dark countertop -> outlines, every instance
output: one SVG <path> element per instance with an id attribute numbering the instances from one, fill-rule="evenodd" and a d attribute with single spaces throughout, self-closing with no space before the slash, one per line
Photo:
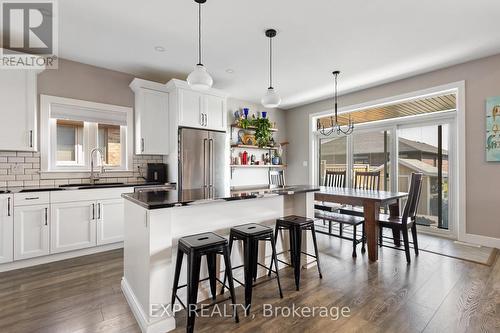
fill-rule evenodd
<path id="1" fill-rule="evenodd" d="M 203 189 L 197 189 L 177 191 L 176 190 L 168 191 L 145 192 L 122 194 L 124 198 L 150 210 L 155 209 L 176 207 L 218 202 L 242 200 L 269 197 L 283 195 L 292 195 L 297 193 L 312 192 L 320 190 L 318 186 L 304 185 L 295 185 L 282 188 L 250 190 L 246 191 L 241 189 L 237 191 L 225 191 L 214 194 L 213 198 L 207 199 Z"/>
<path id="2" fill-rule="evenodd" d="M 54 186 L 38 186 L 16 187 L 0 187 L 0 194 L 18 193 L 25 192 L 39 192 L 52 191 L 73 190 L 96 189 L 104 189 L 125 187 L 158 186 L 172 186 L 175 188 L 176 184 L 174 183 L 164 184 L 156 182 L 133 182 L 129 183 L 98 183 L 97 186 L 93 186 L 90 184 L 81 183 L 83 184 L 74 184 Z"/>

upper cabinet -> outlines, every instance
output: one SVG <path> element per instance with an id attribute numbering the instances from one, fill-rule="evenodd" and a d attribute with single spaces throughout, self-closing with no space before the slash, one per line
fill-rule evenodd
<path id="1" fill-rule="evenodd" d="M 36 117 L 37 111 L 37 74 L 41 71 L 29 70 L 2 70 L 0 77 L 0 106 L 2 117 L 0 124 L 0 150 L 25 151 L 37 151 L 37 135 L 36 131 L 37 125 Z"/>
<path id="2" fill-rule="evenodd" d="M 169 94 L 164 84 L 138 79 L 134 79 L 130 85 L 135 94 L 135 154 L 162 155 L 169 155 Z"/>
<path id="3" fill-rule="evenodd" d="M 178 126 L 214 130 L 226 132 L 227 127 L 227 116 L 226 107 L 227 95 L 222 91 L 215 89 L 210 89 L 206 91 L 199 91 L 191 89 L 189 85 L 184 81 L 173 79 L 166 84 L 171 94 L 172 98 L 170 106 L 172 115 L 177 121 Z"/>

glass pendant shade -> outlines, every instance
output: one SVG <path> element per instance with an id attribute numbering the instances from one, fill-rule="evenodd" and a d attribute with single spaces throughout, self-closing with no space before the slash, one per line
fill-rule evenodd
<path id="1" fill-rule="evenodd" d="M 212 87 L 213 83 L 213 79 L 212 78 L 205 67 L 201 64 L 197 64 L 193 72 L 191 72 L 187 78 L 187 81 L 190 86 L 194 89 L 199 90 L 206 90 Z"/>
<path id="2" fill-rule="evenodd" d="M 275 108 L 279 106 L 281 102 L 281 98 L 280 97 L 274 89 L 275 88 L 270 87 L 262 98 L 261 102 L 264 107 L 271 108 Z"/>

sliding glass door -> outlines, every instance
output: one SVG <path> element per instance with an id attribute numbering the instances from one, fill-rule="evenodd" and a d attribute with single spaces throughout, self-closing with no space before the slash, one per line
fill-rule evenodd
<path id="1" fill-rule="evenodd" d="M 432 125 L 418 126 L 406 125 L 398 128 L 398 191 L 408 192 L 410 176 L 412 172 L 419 172 L 423 174 L 423 181 L 421 195 L 417 213 L 417 224 L 433 229 L 449 229 L 449 193 L 450 189 L 449 176 L 449 160 L 449 139 L 450 125 L 446 123 L 437 123 Z"/>
<path id="2" fill-rule="evenodd" d="M 361 171 L 380 171 L 381 178 L 379 190 L 408 192 L 411 174 L 415 172 L 421 172 L 424 176 L 421 196 L 417 214 L 417 222 L 420 226 L 420 230 L 453 236 L 456 229 L 452 222 L 450 202 L 454 187 L 450 175 L 453 171 L 453 159 L 455 146 L 450 139 L 450 135 L 454 130 L 455 123 L 453 117 L 439 120 L 422 122 L 408 120 L 392 123 L 385 127 L 377 127 L 366 124 L 361 125 L 350 136 L 334 137 L 318 136 L 318 182 L 323 185 L 325 170 L 347 171 L 348 185 L 352 187 L 355 173 Z M 402 200 L 401 205 L 402 210 L 406 200 Z"/>

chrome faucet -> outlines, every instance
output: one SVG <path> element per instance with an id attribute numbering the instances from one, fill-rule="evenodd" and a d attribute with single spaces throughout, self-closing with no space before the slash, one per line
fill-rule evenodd
<path id="1" fill-rule="evenodd" d="M 102 148 L 97 147 L 93 149 L 92 148 L 90 155 L 90 167 L 91 165 L 90 182 L 93 186 L 99 178 L 100 177 L 100 173 L 104 173 L 104 161 L 103 157 L 104 153 Z M 100 172 L 98 173 L 94 172 L 94 153 L 98 153 L 97 152 L 99 153 L 101 160 L 100 168 Z"/>

